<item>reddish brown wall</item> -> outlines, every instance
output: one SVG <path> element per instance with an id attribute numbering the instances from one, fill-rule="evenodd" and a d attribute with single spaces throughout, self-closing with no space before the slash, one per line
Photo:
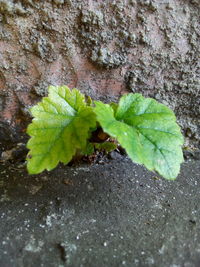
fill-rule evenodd
<path id="1" fill-rule="evenodd" d="M 199 132 L 200 118 L 200 75 L 199 71 L 200 7 L 198 0 L 151 0 L 98 1 L 92 0 L 83 0 L 79 1 L 71 0 L 38 1 L 30 0 L 0 0 L 0 118 L 0 142 L 20 140 L 30 117 L 28 108 L 45 95 L 49 84 L 66 84 L 71 87 L 75 87 L 95 98 L 117 98 L 125 92 L 140 92 L 147 96 L 153 97 L 173 108 L 186 136 L 190 138 L 190 144 L 198 147 L 200 138 Z"/>

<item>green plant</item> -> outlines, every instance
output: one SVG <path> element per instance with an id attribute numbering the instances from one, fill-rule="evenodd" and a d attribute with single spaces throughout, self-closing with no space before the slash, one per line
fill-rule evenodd
<path id="1" fill-rule="evenodd" d="M 92 101 L 89 96 L 88 99 L 76 89 L 71 90 L 66 86 L 49 86 L 49 97 L 44 97 L 41 102 L 32 108 L 33 121 L 28 127 L 27 132 L 31 137 L 27 144 L 29 151 L 27 158 L 27 167 L 30 174 L 36 174 L 41 172 L 46 169 L 51 170 L 56 167 L 59 162 L 67 164 L 77 152 L 88 155 L 94 152 L 94 149 L 101 149 L 110 150 L 115 149 L 117 141 L 124 148 L 131 159 L 135 162 L 143 165 L 148 169 L 152 171 L 154 170 L 167 179 L 175 179 L 179 173 L 180 165 L 183 160 L 182 150 L 183 140 L 180 129 L 176 122 L 176 117 L 171 109 L 151 98 L 145 98 L 140 94 L 127 94 L 122 96 L 118 104 L 114 103 L 109 104 L 105 104 L 100 101 Z M 101 142 L 96 142 L 92 137 L 93 133 L 99 131 L 101 134 Z"/>

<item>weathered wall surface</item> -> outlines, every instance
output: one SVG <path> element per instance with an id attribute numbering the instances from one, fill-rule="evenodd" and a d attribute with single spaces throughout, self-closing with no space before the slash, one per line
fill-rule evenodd
<path id="1" fill-rule="evenodd" d="M 83 92 L 95 98 L 112 98 L 116 99 L 125 92 L 140 92 L 144 95 L 153 97 L 173 108 L 178 117 L 179 122 L 187 138 L 190 138 L 190 144 L 196 147 L 200 146 L 200 62 L 199 58 L 200 46 L 200 5 L 199 0 L 126 0 L 121 1 L 69 0 L 36 1 L 32 0 L 0 0 L 0 142 L 20 140 L 30 119 L 29 108 L 45 95 L 49 84 L 66 84 L 70 87 L 77 87 Z"/>

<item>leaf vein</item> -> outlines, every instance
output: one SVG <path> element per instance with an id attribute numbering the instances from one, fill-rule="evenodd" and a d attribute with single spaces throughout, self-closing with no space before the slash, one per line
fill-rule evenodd
<path id="1" fill-rule="evenodd" d="M 136 128 L 150 130 L 152 130 L 164 133 L 172 135 L 178 138 L 179 138 L 179 136 L 175 134 L 170 132 L 157 129 L 144 127 L 137 126 Z"/>
<path id="2" fill-rule="evenodd" d="M 169 163 L 166 158 L 162 151 L 162 148 L 159 148 L 156 143 L 151 140 L 151 139 L 142 133 L 140 132 L 147 140 L 153 144 L 163 157 L 167 165 L 169 170 L 172 171 L 171 167 L 170 167 Z"/>

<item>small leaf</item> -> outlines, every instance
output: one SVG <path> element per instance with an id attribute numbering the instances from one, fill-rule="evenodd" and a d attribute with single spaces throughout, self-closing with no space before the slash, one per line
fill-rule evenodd
<path id="1" fill-rule="evenodd" d="M 88 106 L 92 106 L 92 100 L 90 96 L 86 95 L 85 94 L 85 99 Z"/>
<path id="2" fill-rule="evenodd" d="M 113 102 L 112 101 L 109 105 L 111 106 L 114 112 L 114 115 L 116 113 L 118 106 L 118 104 Z"/>
<path id="3" fill-rule="evenodd" d="M 95 128 L 96 122 L 96 117 L 91 107 L 86 105 L 84 96 L 76 89 L 71 90 L 65 86 L 49 86 L 49 93 L 48 97 L 43 98 L 43 100 L 31 109 L 32 114 L 34 118 L 32 122 L 28 127 L 27 132 L 31 137 L 27 145 L 28 149 L 30 149 L 27 159 L 28 162 L 27 167 L 30 174 L 34 174 L 42 172 L 45 169 L 50 170 L 56 167 L 59 162 L 67 163 L 71 160 L 77 149 L 85 149 L 91 128 Z"/>
<path id="4" fill-rule="evenodd" d="M 88 142 L 84 150 L 81 151 L 81 154 L 84 155 L 88 156 L 93 154 L 94 152 L 94 147 L 93 143 Z"/>
<path id="5" fill-rule="evenodd" d="M 115 113 L 109 105 L 99 102 L 95 102 L 96 105 L 95 110 L 98 120 L 104 131 L 108 133 L 112 137 L 116 138 L 121 145 L 127 152 L 131 159 L 137 163 L 143 164 L 150 170 L 155 170 L 164 177 L 168 179 L 175 179 L 179 172 L 180 168 L 180 164 L 183 160 L 182 150 L 181 147 L 183 143 L 183 138 L 181 134 L 180 129 L 176 122 L 176 118 L 172 110 L 165 106 L 150 98 L 145 98 L 140 94 L 127 94 L 121 98 L 117 109 Z"/>
<path id="6" fill-rule="evenodd" d="M 93 143 L 95 148 L 97 148 L 95 149 L 102 151 L 100 150 L 105 150 L 106 152 L 110 152 L 116 149 L 117 148 L 117 144 L 116 144 L 112 142 L 104 142 L 102 143 Z"/>

